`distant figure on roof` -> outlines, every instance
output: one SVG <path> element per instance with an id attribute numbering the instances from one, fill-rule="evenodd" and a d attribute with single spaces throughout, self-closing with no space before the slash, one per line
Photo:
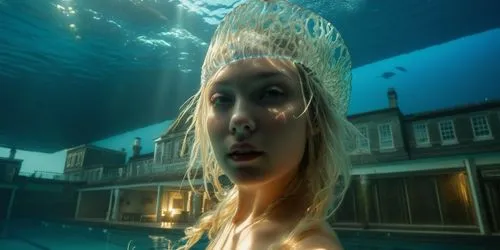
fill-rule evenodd
<path id="1" fill-rule="evenodd" d="M 15 159 L 16 154 L 17 150 L 15 147 L 13 147 L 10 149 L 9 158 L 10 159 Z"/>

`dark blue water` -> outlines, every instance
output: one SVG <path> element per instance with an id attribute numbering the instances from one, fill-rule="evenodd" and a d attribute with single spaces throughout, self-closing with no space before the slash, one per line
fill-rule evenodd
<path id="1" fill-rule="evenodd" d="M 70 249 L 115 250 L 131 249 L 139 250 L 143 249 L 152 250 L 168 250 L 168 245 L 172 246 L 179 245 L 182 235 L 179 230 L 171 231 L 166 230 L 159 232 L 153 232 L 147 229 L 123 230 L 103 227 L 88 226 L 76 223 L 62 223 L 47 221 L 27 221 L 17 220 L 9 222 L 7 233 L 5 238 L 0 238 L 0 248 L 7 250 L 21 250 L 24 248 L 28 248 L 51 250 L 66 250 Z M 201 240 L 192 250 L 200 250 L 205 248 L 207 244 L 206 240 Z M 16 249 L 12 246 L 20 246 Z"/>
<path id="2" fill-rule="evenodd" d="M 154 233 L 147 229 L 142 230 L 138 229 L 121 230 L 103 227 L 87 226 L 76 223 L 63 223 L 47 221 L 28 221 L 16 220 L 9 223 L 7 237 L 0 238 L 0 249 L 11 250 L 81 250 L 121 250 L 125 249 L 146 250 L 168 250 L 169 241 L 178 243 L 179 238 L 183 236 L 179 231 L 163 231 Z M 499 240 L 491 237 L 483 240 L 478 236 L 413 234 L 397 233 L 341 231 L 338 235 L 342 244 L 346 250 L 495 250 Z M 192 250 L 204 250 L 207 245 L 207 239 L 203 238 Z"/>
<path id="3" fill-rule="evenodd" d="M 61 1 L 1 0 L 0 5 L 0 76 L 3 84 L 21 84 L 18 76 L 23 75 L 40 85 L 46 85 L 53 88 L 62 87 L 61 82 L 67 85 L 98 84 L 121 84 L 105 80 L 118 71 L 149 69 L 160 69 L 182 72 L 185 76 L 183 87 L 175 90 L 183 97 L 187 97 L 197 86 L 199 70 L 212 33 L 224 14 L 243 1 L 235 0 L 201 1 L 145 0 L 85 0 Z M 457 42 L 435 48 L 423 45 L 414 49 L 423 51 L 408 55 L 390 56 L 372 64 L 362 65 L 354 73 L 352 114 L 385 107 L 385 92 L 390 85 L 400 91 L 402 110 L 408 112 L 426 111 L 430 109 L 500 97 L 500 92 L 496 84 L 499 79 L 495 71 L 500 59 L 500 31 L 493 29 L 489 31 L 467 34 L 473 36 L 445 40 Z M 318 12 L 333 22 L 344 34 L 349 35 L 356 22 L 348 26 L 347 21 L 369 17 L 382 9 L 390 9 L 386 4 L 375 5 L 364 0 L 338 1 L 292 1 Z M 389 81 L 378 76 L 385 71 L 398 71 L 393 68 L 399 65 L 408 69 L 407 74 L 398 74 Z M 419 103 L 427 105 L 423 107 L 409 100 L 412 93 L 419 97 Z M 354 56 L 353 65 L 359 64 L 356 47 L 351 52 Z M 435 9 L 447 1 L 435 1 Z M 451 86 L 454 91 L 453 95 L 445 95 Z M 370 92 L 373 97 L 371 103 L 365 98 Z M 395 11 L 403 7 L 393 2 Z M 416 12 L 421 18 L 425 18 L 425 12 Z M 351 38 L 348 42 L 352 45 L 358 40 Z M 425 95 L 434 102 L 423 101 Z M 436 15 L 429 8 L 428 15 Z M 413 0 L 407 7 L 415 6 Z M 389 26 L 384 30 L 395 29 Z M 419 31 L 426 36 L 432 35 Z"/>
<path id="4" fill-rule="evenodd" d="M 68 75 L 75 77 L 73 84 L 85 84 L 84 81 L 98 80 L 114 70 L 166 65 L 183 70 L 192 70 L 193 62 L 201 59 L 201 53 L 189 54 L 197 51 L 197 48 L 206 46 L 205 42 L 209 35 L 209 30 L 199 29 L 186 30 L 175 23 L 176 15 L 183 13 L 176 10 L 176 4 L 166 2 L 152 5 L 135 3 L 134 1 L 119 1 L 115 0 L 105 1 L 92 0 L 88 1 L 45 1 L 14 0 L 0 2 L 0 31 L 0 46 L 2 67 L 0 71 L 1 77 L 15 77 L 17 73 L 28 72 L 39 73 L 37 80 L 40 84 L 61 80 L 67 80 Z M 196 24 L 203 25 L 202 20 L 194 13 L 185 13 L 183 20 L 190 20 L 190 15 Z M 154 9 L 166 10 L 161 14 Z M 188 21 L 184 25 L 190 25 Z"/>

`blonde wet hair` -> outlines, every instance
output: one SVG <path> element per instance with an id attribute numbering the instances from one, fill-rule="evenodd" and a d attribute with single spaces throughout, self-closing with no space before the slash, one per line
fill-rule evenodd
<path id="1" fill-rule="evenodd" d="M 338 32 L 328 21 L 308 10 L 281 0 L 271 1 L 251 0 L 237 7 L 225 17 L 215 32 L 208 50 L 202 69 L 200 90 L 183 106 L 181 113 L 173 126 L 177 126 L 186 121 L 188 126 L 182 152 L 191 143 L 187 175 L 189 183 L 201 170 L 206 193 L 212 190 L 218 202 L 213 210 L 205 212 L 195 224 L 185 230 L 186 243 L 178 249 L 191 249 L 206 233 L 211 241 L 224 227 L 229 224 L 237 209 L 238 193 L 237 187 L 225 188 L 218 179 L 224 174 L 215 157 L 209 138 L 206 124 L 209 108 L 208 91 L 213 84 L 214 76 L 224 67 L 237 61 L 253 58 L 268 58 L 288 61 L 292 62 L 300 79 L 307 118 L 307 145 L 305 155 L 305 167 L 302 181 L 306 181 L 309 193 L 314 195 L 304 216 L 291 231 L 278 240 L 271 248 L 276 249 L 291 249 L 311 227 L 327 219 L 336 211 L 342 200 L 351 180 L 351 164 L 346 142 L 351 140 L 359 133 L 345 117 L 350 97 L 351 85 L 351 62 L 348 50 Z M 188 138 L 193 133 L 192 141 Z"/>

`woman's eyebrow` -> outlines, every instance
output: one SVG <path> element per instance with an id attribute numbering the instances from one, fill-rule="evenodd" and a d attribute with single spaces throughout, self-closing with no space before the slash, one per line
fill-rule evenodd
<path id="1" fill-rule="evenodd" d="M 261 71 L 255 73 L 242 76 L 242 78 L 246 78 L 246 80 L 250 81 L 261 80 L 265 80 L 270 78 L 281 77 L 289 77 L 284 74 L 278 71 Z M 230 78 L 232 79 L 224 79 L 214 82 L 215 85 L 226 85 L 230 83 L 235 77 Z"/>
<path id="2" fill-rule="evenodd" d="M 264 80 L 269 78 L 280 77 L 286 77 L 284 74 L 278 71 L 260 71 L 262 72 L 257 72 L 257 73 L 250 76 L 249 79 L 252 80 Z"/>

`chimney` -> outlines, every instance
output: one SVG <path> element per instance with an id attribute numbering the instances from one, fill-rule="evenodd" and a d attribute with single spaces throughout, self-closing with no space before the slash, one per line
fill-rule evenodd
<path id="1" fill-rule="evenodd" d="M 133 148 L 133 153 L 132 157 L 135 157 L 140 155 L 140 152 L 142 148 L 141 145 L 141 139 L 140 137 L 136 137 L 134 141 Z"/>
<path id="2" fill-rule="evenodd" d="M 394 108 L 398 107 L 397 93 L 396 92 L 394 88 L 389 88 L 388 92 L 387 93 L 388 100 L 389 104 L 389 108 Z"/>
<path id="3" fill-rule="evenodd" d="M 12 147 L 10 150 L 9 159 L 15 159 L 15 156 L 17 151 L 15 147 Z"/>

